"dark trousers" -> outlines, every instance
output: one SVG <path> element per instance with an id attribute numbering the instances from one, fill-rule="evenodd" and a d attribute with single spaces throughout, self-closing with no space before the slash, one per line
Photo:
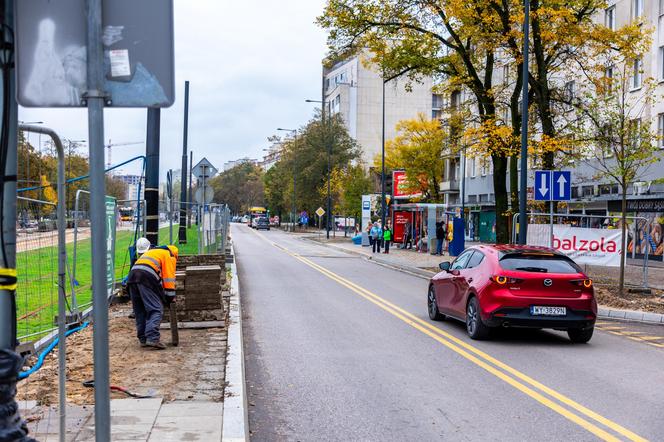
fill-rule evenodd
<path id="1" fill-rule="evenodd" d="M 404 234 L 403 244 L 402 245 L 402 249 L 411 248 L 412 248 L 412 239 L 411 235 L 407 234 Z"/>
<path id="2" fill-rule="evenodd" d="M 139 341 L 143 342 L 147 341 L 156 342 L 160 342 L 160 333 L 159 329 L 163 314 L 163 305 L 160 294 L 156 292 L 152 287 L 142 284 L 133 283 L 128 285 L 128 289 L 130 294 L 136 321 L 137 335 Z"/>
<path id="3" fill-rule="evenodd" d="M 390 243 L 392 241 L 387 240 L 389 241 L 384 241 L 384 253 L 389 253 Z"/>
<path id="4" fill-rule="evenodd" d="M 377 252 L 380 253 L 381 246 L 382 240 L 378 239 L 374 239 L 373 241 L 372 252 L 375 253 Z"/>
<path id="5" fill-rule="evenodd" d="M 437 239 L 437 243 L 436 254 L 441 255 L 443 250 L 443 247 L 444 239 Z"/>

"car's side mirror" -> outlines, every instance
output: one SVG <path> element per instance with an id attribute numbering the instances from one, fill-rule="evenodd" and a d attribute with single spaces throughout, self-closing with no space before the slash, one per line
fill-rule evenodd
<path id="1" fill-rule="evenodd" d="M 439 264 L 439 266 L 440 270 L 445 271 L 449 271 L 451 264 L 451 263 L 446 261 Z"/>

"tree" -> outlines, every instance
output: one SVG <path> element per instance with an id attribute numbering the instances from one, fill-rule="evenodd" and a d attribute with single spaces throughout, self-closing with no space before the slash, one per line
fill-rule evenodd
<path id="1" fill-rule="evenodd" d="M 350 164 L 344 168 L 335 168 L 331 174 L 331 189 L 332 209 L 335 214 L 341 215 L 358 219 L 361 214 L 361 206 L 362 196 L 371 192 L 372 186 L 371 180 L 364 166 L 359 164 Z M 324 183 L 319 189 L 319 194 L 322 199 L 327 198 L 327 187 Z"/>
<path id="2" fill-rule="evenodd" d="M 497 51 L 505 46 L 501 23 L 495 10 L 514 3 L 485 1 L 475 2 L 443 2 L 435 0 L 329 0 L 324 13 L 318 20 L 319 25 L 330 31 L 328 41 L 331 51 L 330 60 L 369 50 L 369 61 L 376 65 L 385 78 L 401 72 L 407 73 L 411 81 L 416 81 L 419 75 L 431 75 L 441 80 L 441 89 L 448 93 L 465 88 L 471 92 L 478 122 L 483 128 L 496 120 L 497 101 L 494 88 L 493 77 Z M 508 153 L 497 148 L 502 145 L 489 140 L 485 147 L 494 167 L 493 181 L 497 216 L 497 242 L 509 242 L 509 236 L 507 219 L 508 199 L 506 182 Z"/>
<path id="3" fill-rule="evenodd" d="M 304 126 L 299 129 L 296 136 L 283 142 L 280 158 L 272 168 L 277 170 L 270 173 L 269 184 L 266 180 L 266 194 L 276 199 L 281 195 L 281 203 L 283 208 L 292 207 L 293 190 L 293 180 L 296 180 L 296 208 L 298 212 L 304 210 L 311 214 L 320 206 L 324 207 L 327 196 L 327 182 L 328 148 L 330 152 L 331 170 L 344 169 L 360 157 L 360 149 L 356 142 L 349 134 L 339 115 L 327 116 L 323 123 L 320 112 Z M 325 190 L 323 195 L 319 191 L 324 185 Z"/>
<path id="4" fill-rule="evenodd" d="M 421 193 L 424 200 L 431 202 L 442 202 L 442 197 L 439 188 L 444 166 L 443 153 L 444 147 L 449 139 L 439 120 L 428 119 L 421 113 L 416 119 L 400 121 L 396 127 L 398 133 L 396 137 L 386 143 L 386 151 L 385 162 L 388 169 L 404 169 L 406 173 L 408 190 L 414 193 Z M 374 161 L 375 167 L 381 167 L 381 157 L 377 156 Z"/>
<path id="5" fill-rule="evenodd" d="M 122 180 L 118 178 L 108 175 L 105 176 L 106 193 L 107 195 L 115 198 L 118 200 L 123 200 L 127 198 L 127 184 Z"/>
<path id="6" fill-rule="evenodd" d="M 652 165 L 660 160 L 658 144 L 660 138 L 653 130 L 649 116 L 645 112 L 647 105 L 655 101 L 656 81 L 650 77 L 645 79 L 639 93 L 635 94 L 630 91 L 633 72 L 640 67 L 634 65 L 634 58 L 625 58 L 625 54 L 616 51 L 612 58 L 613 74 L 611 78 L 605 75 L 589 77 L 579 98 L 573 104 L 578 116 L 576 123 L 576 134 L 578 142 L 583 146 L 579 154 L 597 173 L 597 179 L 609 179 L 619 185 L 621 192 L 621 225 L 622 237 L 619 288 L 620 296 L 624 293 L 625 245 L 627 218 L 627 193 L 629 185 L 635 182 Z"/>
<path id="7" fill-rule="evenodd" d="M 263 176 L 263 170 L 254 164 L 249 162 L 244 162 L 224 172 L 209 180 L 207 184 L 214 189 L 214 202 L 227 204 L 232 213 L 246 213 L 251 206 L 262 206 L 265 202 Z"/>

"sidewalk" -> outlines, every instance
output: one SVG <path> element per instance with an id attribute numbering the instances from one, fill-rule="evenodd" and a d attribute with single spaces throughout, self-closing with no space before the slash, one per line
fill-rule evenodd
<path id="1" fill-rule="evenodd" d="M 152 399 L 116 399 L 111 401 L 111 440 L 149 441 L 221 440 L 222 426 L 221 418 L 223 403 L 217 402 L 180 402 L 162 403 L 161 397 Z M 94 422 L 94 406 L 71 405 L 67 407 L 67 440 L 74 442 L 91 442 L 95 441 Z M 30 425 L 30 436 L 42 442 L 58 440 L 58 413 L 55 407 L 21 410 L 22 415 L 29 420 L 35 420 L 36 424 Z"/>

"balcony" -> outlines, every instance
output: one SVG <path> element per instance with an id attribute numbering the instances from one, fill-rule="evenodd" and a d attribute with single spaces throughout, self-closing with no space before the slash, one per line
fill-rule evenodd
<path id="1" fill-rule="evenodd" d="M 460 188 L 458 180 L 449 180 L 445 181 L 440 182 L 440 192 L 445 193 L 458 193 Z"/>

